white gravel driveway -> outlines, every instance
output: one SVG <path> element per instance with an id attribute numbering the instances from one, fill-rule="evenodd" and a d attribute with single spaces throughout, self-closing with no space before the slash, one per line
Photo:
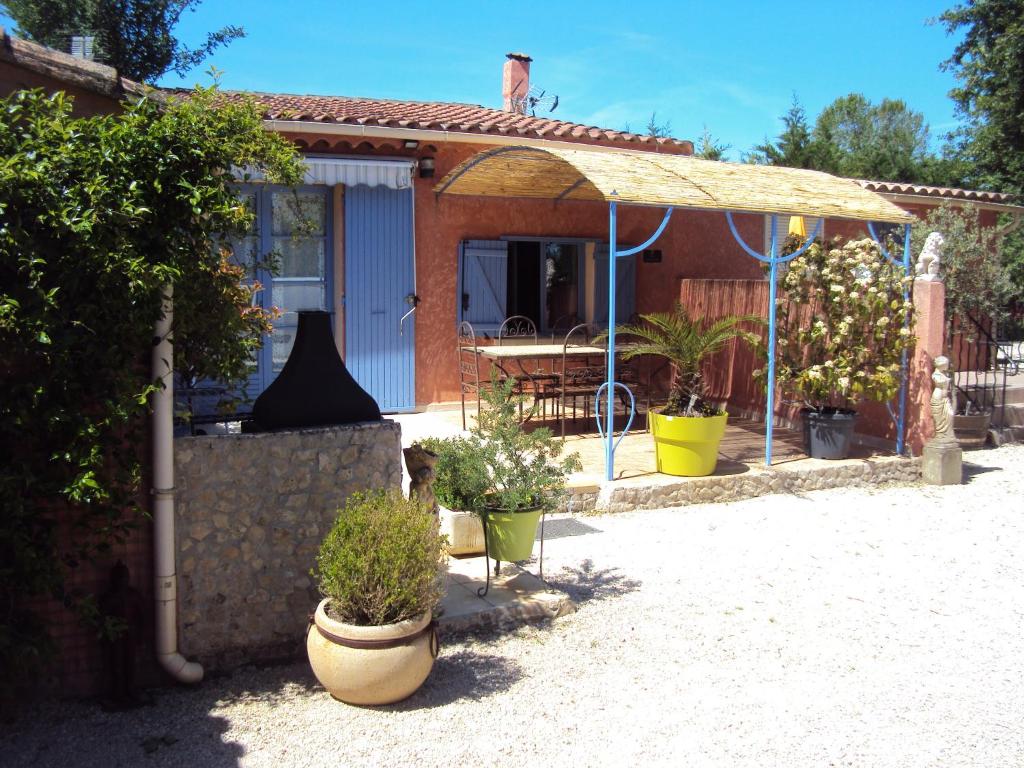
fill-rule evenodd
<path id="1" fill-rule="evenodd" d="M 0 731 L 0 765 L 71 766 L 551 766 L 1023 766 L 1024 745 L 1024 446 L 968 454 L 976 468 L 964 486 L 841 490 L 767 497 L 736 503 L 581 518 L 600 532 L 548 541 L 547 577 L 579 601 L 579 612 L 548 624 L 524 627 L 510 633 L 447 642 L 426 686 L 406 703 L 380 709 L 359 709 L 334 702 L 314 683 L 304 664 L 240 672 L 191 690 L 160 691 L 155 706 L 125 714 L 105 714 L 88 705 L 54 705 Z"/>

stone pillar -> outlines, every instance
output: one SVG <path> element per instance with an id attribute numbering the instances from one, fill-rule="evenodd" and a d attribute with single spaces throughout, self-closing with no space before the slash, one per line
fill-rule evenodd
<path id="1" fill-rule="evenodd" d="M 923 275 L 914 280 L 913 299 L 915 311 L 915 333 L 917 340 L 910 362 L 908 404 L 907 443 L 914 455 L 920 455 L 926 442 L 935 435 L 930 403 L 932 388 L 932 359 L 944 354 L 945 330 L 945 316 L 944 312 L 945 288 L 941 281 L 927 279 Z"/>

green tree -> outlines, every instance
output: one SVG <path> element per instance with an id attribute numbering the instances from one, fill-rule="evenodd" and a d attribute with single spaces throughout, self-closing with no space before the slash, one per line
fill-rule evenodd
<path id="1" fill-rule="evenodd" d="M 920 253 L 930 232 L 939 232 L 943 237 L 940 262 L 941 274 L 945 287 L 945 305 L 947 324 L 947 345 L 952 343 L 952 320 L 954 316 L 971 316 L 980 319 L 986 316 L 999 319 L 1002 307 L 1009 293 L 1007 275 L 1001 264 L 1001 242 L 993 228 L 982 226 L 978 211 L 971 208 L 960 209 L 945 202 L 929 213 L 922 226 L 912 228 L 912 249 L 915 254 Z"/>
<path id="2" fill-rule="evenodd" d="M 268 328 L 268 316 L 250 303 L 254 287 L 241 285 L 242 270 L 231 263 L 230 241 L 245 234 L 252 215 L 237 199 L 230 168 L 262 169 L 267 179 L 294 186 L 303 176 L 294 148 L 278 135 L 265 132 L 258 107 L 250 101 L 224 102 L 214 89 L 198 89 L 189 97 L 166 103 L 148 97 L 126 107 L 122 114 L 73 119 L 68 97 L 24 90 L 0 101 L 0 389 L 0 691 L 43 654 L 44 638 L 23 601 L 45 593 L 87 609 L 88 598 L 65 589 L 67 570 L 106 548 L 140 519 L 140 465 L 151 381 L 147 361 L 163 285 L 175 285 L 175 363 L 201 376 L 229 381 L 245 377 L 251 354 Z"/>
<path id="3" fill-rule="evenodd" d="M 657 120 L 656 112 L 652 112 L 645 129 L 647 135 L 656 138 L 665 138 L 671 136 L 671 124 L 669 120 L 659 124 Z"/>
<path id="4" fill-rule="evenodd" d="M 941 67 L 955 74 L 958 84 L 950 93 L 965 124 L 950 136 L 956 159 L 963 168 L 963 186 L 1024 194 L 1024 2 L 1020 0 L 971 0 L 943 13 L 938 19 L 950 35 L 961 31 L 964 37 Z M 1003 266 L 1017 301 L 1024 300 L 1024 232 L 1019 230 L 1006 238 L 1002 245 Z"/>
<path id="5" fill-rule="evenodd" d="M 712 135 L 705 124 L 700 141 L 694 151 L 694 156 L 700 158 L 708 160 L 721 161 L 725 159 L 725 154 L 731 147 L 731 145 L 718 142 Z"/>
<path id="6" fill-rule="evenodd" d="M 966 124 L 953 135 L 958 148 L 975 167 L 970 178 L 972 186 L 1024 193 L 1024 3 L 1020 0 L 971 0 L 942 14 L 939 19 L 949 34 L 962 32 L 964 37 L 941 67 L 954 73 L 959 84 L 949 93 Z"/>
<path id="7" fill-rule="evenodd" d="M 794 93 L 792 105 L 782 118 L 784 129 L 774 142 L 766 138 L 763 144 L 756 146 L 744 159 L 751 163 L 809 169 L 816 168 L 811 140 L 811 131 L 807 121 L 805 111 Z"/>
<path id="8" fill-rule="evenodd" d="M 929 130 L 921 114 L 910 109 L 902 100 L 884 99 L 876 106 L 859 93 L 838 98 L 820 112 L 812 129 L 808 124 L 804 110 L 796 99 L 783 117 L 784 130 L 775 141 L 768 140 L 754 148 L 745 158 L 749 162 L 819 170 L 846 177 L 926 183 L 944 182 L 956 173 L 957 167 L 928 153 Z"/>
<path id="9" fill-rule="evenodd" d="M 928 128 L 921 113 L 910 110 L 902 100 L 884 99 L 876 106 L 860 94 L 850 94 L 837 99 L 819 114 L 812 133 L 813 150 L 818 168 L 841 176 L 906 182 L 919 180 L 922 165 L 928 153 Z"/>
<path id="10" fill-rule="evenodd" d="M 208 34 L 204 43 L 194 50 L 185 46 L 172 34 L 183 14 L 196 8 L 202 0 L 2 0 L 0 7 L 18 24 L 16 33 L 26 38 L 57 49 L 67 50 L 68 35 L 91 35 L 95 37 L 95 58 L 115 68 L 123 77 L 142 82 L 150 82 L 172 70 L 181 75 L 197 66 L 216 49 L 245 34 L 241 27 L 229 25 Z"/>
<path id="11" fill-rule="evenodd" d="M 662 312 L 640 315 L 640 322 L 623 325 L 616 328 L 616 333 L 630 337 L 630 344 L 622 349 L 623 358 L 627 360 L 646 355 L 659 357 L 671 364 L 672 372 L 667 403 L 661 413 L 668 415 L 684 415 L 692 403 L 697 406 L 697 412 L 709 416 L 716 415 L 721 411 L 708 401 L 704 385 L 703 364 L 712 355 L 719 351 L 730 341 L 737 338 L 751 344 L 758 344 L 758 335 L 743 328 L 743 324 L 762 324 L 762 318 L 754 316 L 728 316 L 711 322 L 704 318 L 691 317 L 684 306 L 677 302 L 672 312 Z M 607 333 L 598 335 L 598 340 L 605 340 Z"/>

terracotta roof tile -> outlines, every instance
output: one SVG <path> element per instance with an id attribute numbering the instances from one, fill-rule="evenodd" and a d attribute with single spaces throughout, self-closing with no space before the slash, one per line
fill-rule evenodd
<path id="1" fill-rule="evenodd" d="M 907 183 L 864 180 L 857 180 L 858 184 L 869 190 L 882 193 L 914 195 L 926 197 L 994 203 L 1005 205 L 1015 205 L 1015 196 L 1011 194 L 978 190 L 969 190 Z"/>
<path id="2" fill-rule="evenodd" d="M 251 96 L 264 106 L 266 119 L 348 124 L 391 126 L 427 129 L 439 127 L 444 130 L 481 134 L 516 135 L 533 138 L 590 139 L 599 143 L 617 144 L 651 144 L 650 137 L 543 117 L 539 118 L 470 104 L 386 100 L 376 99 L 283 94 L 226 92 L 229 97 Z M 654 144 L 677 154 L 692 154 L 692 143 L 682 140 L 670 138 L 657 140 Z"/>

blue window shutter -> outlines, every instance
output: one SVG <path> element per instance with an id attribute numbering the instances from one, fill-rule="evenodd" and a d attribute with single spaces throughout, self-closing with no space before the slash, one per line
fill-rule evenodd
<path id="1" fill-rule="evenodd" d="M 506 241 L 467 240 L 461 244 L 461 270 L 457 302 L 459 319 L 469 321 L 477 333 L 496 332 L 506 317 L 508 253 Z"/>
<path id="2" fill-rule="evenodd" d="M 617 258 L 616 295 L 616 324 L 628 322 L 635 312 L 636 276 L 636 254 Z M 595 262 L 594 285 L 594 323 L 598 325 L 606 325 L 608 321 L 608 267 L 609 245 L 600 243 L 595 246 L 594 257 Z M 624 244 L 623 248 L 632 247 Z"/>

